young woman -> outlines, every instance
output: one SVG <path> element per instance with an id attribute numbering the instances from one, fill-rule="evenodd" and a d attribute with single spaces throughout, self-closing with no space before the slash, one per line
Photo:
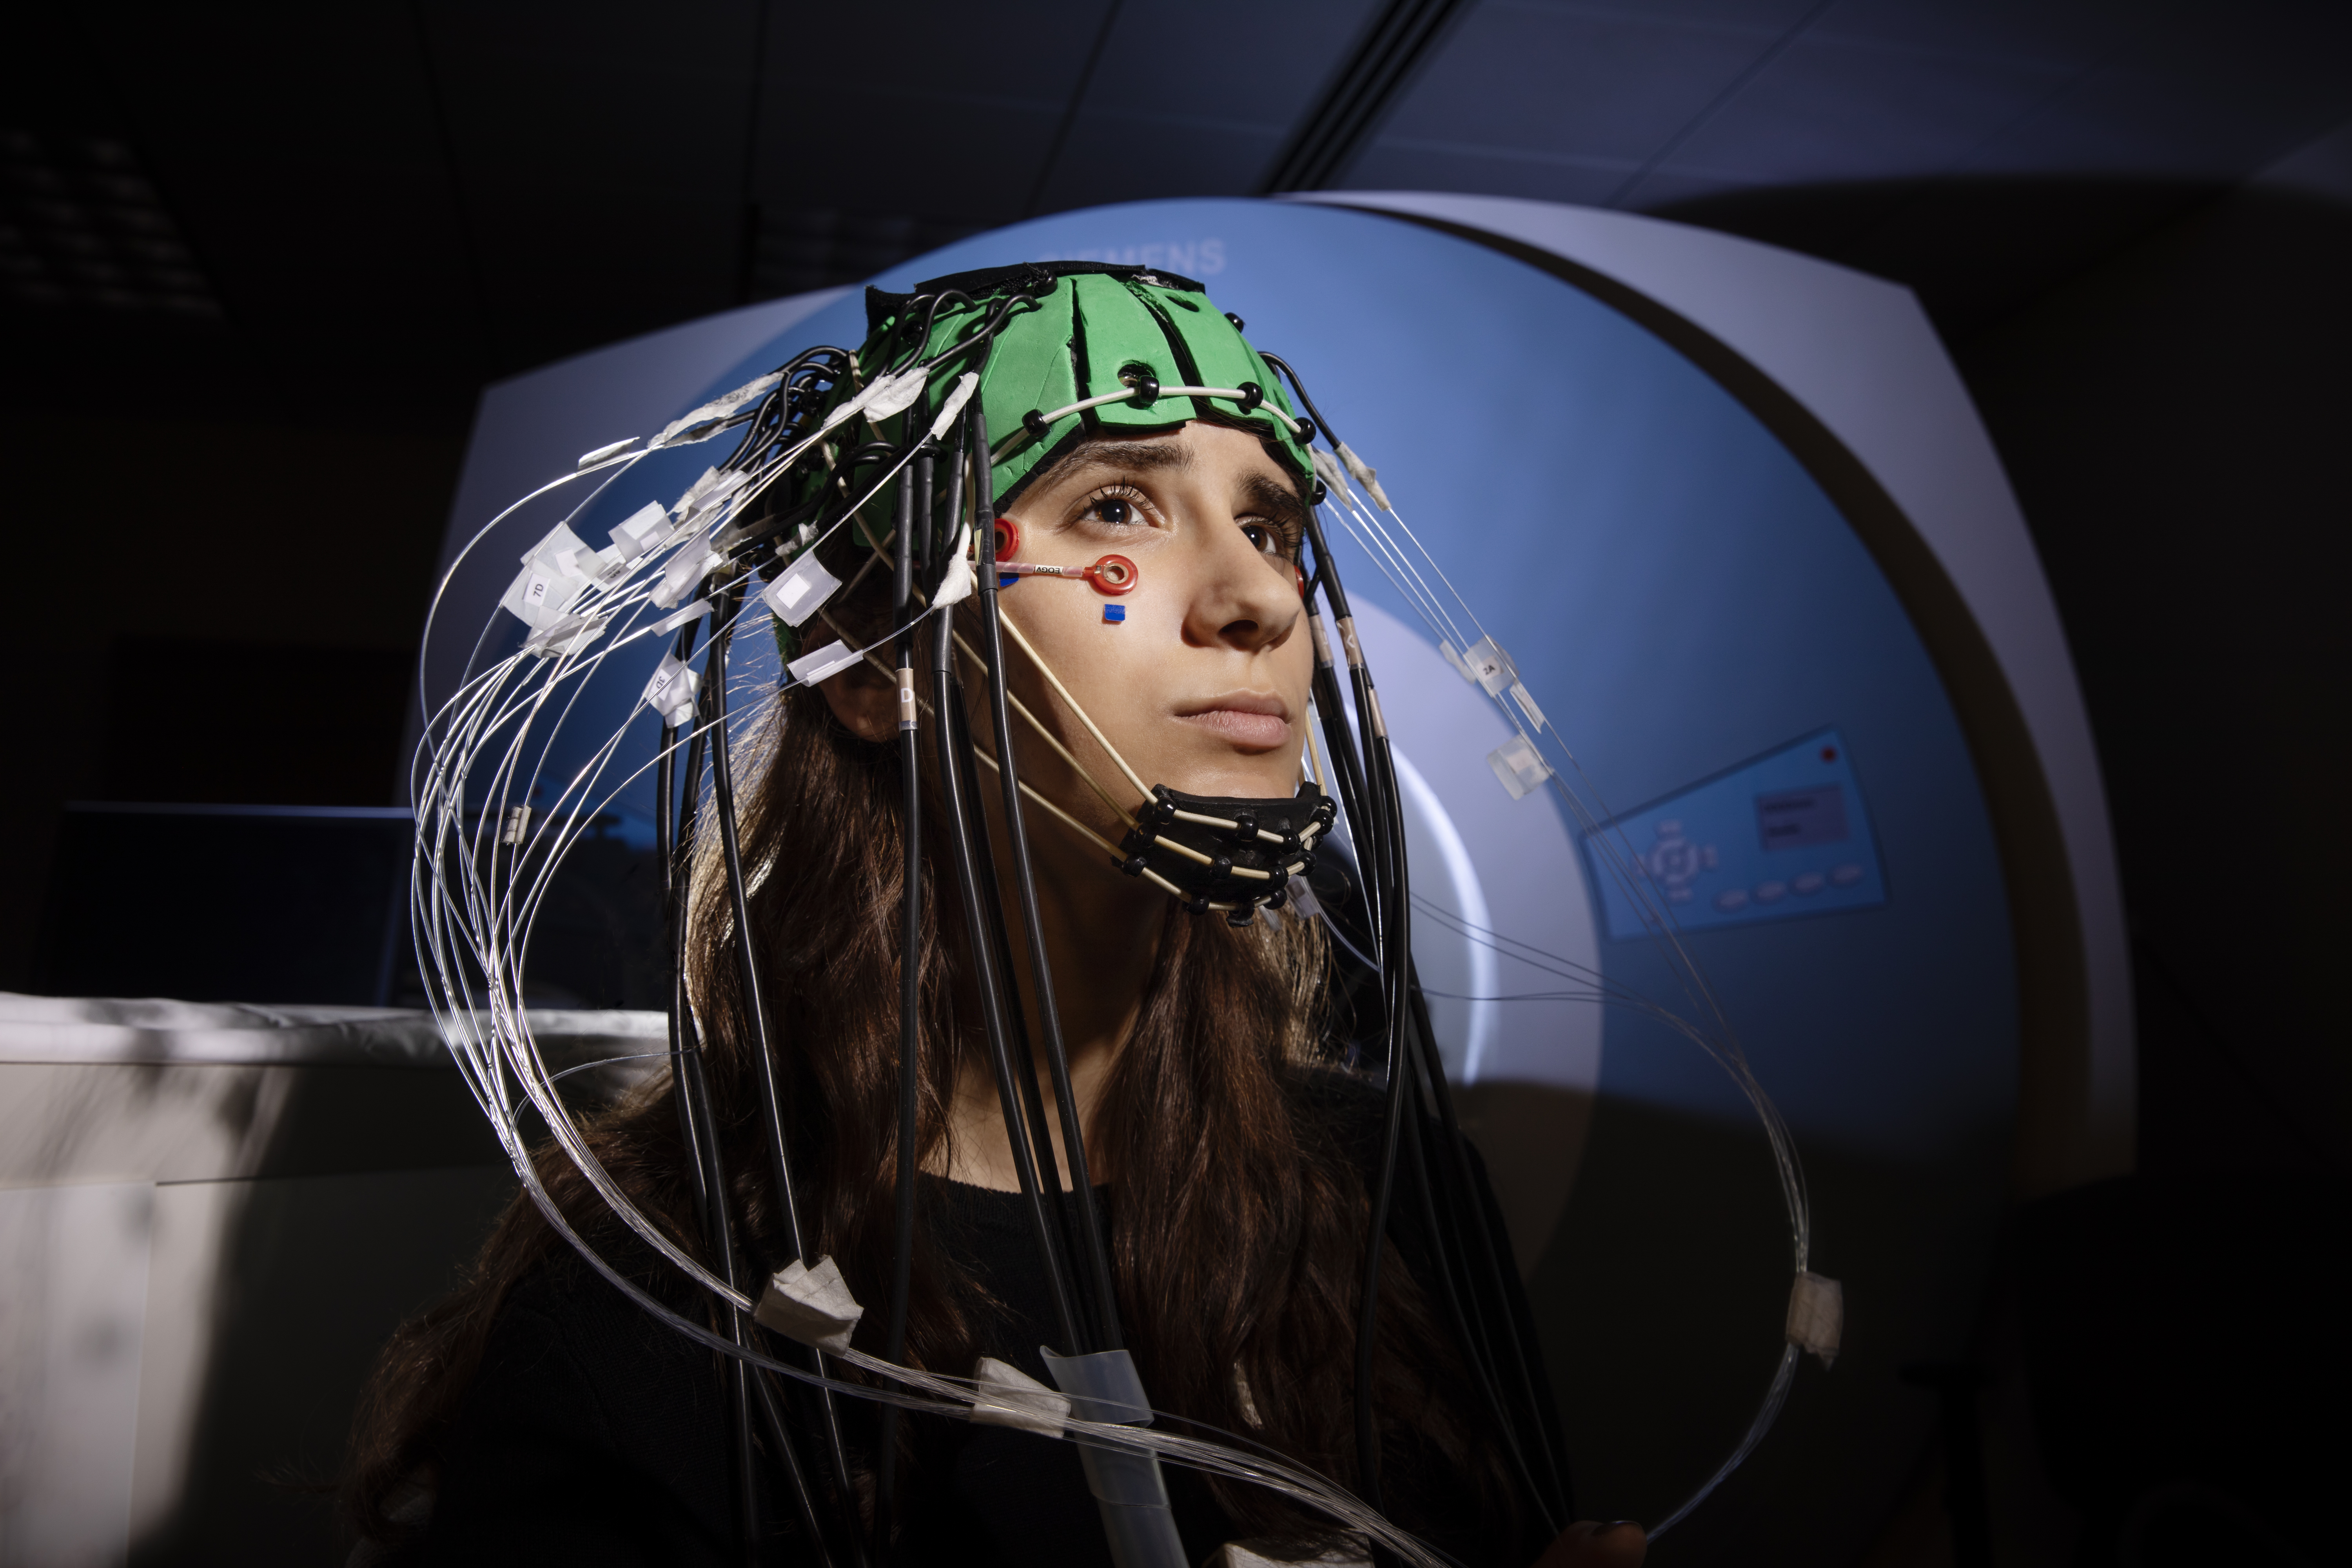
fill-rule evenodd
<path id="1" fill-rule="evenodd" d="M 699 834 L 683 968 L 728 1226 L 749 1268 L 830 1257 L 866 1312 L 850 1342 L 904 1364 L 961 1376 L 987 1356 L 1051 1385 L 1045 1350 L 1124 1345 L 1165 1427 L 1265 1449 L 1371 1498 L 1391 1520 L 1465 1563 L 1634 1563 L 1638 1528 L 1570 1526 L 1548 1392 L 1512 1412 L 1495 1371 L 1535 1344 L 1513 1269 L 1444 1271 L 1469 1253 L 1440 1194 L 1401 1183 L 1388 1209 L 1367 1423 L 1360 1435 L 1356 1346 L 1384 1139 L 1382 1092 L 1349 1050 L 1380 999 L 1349 1000 L 1315 920 L 1171 893 L 1123 857 L 1150 786 L 1232 804 L 1291 802 L 1307 773 L 1317 651 L 1300 566 L 1316 486 L 1271 374 L 1193 284 L 1121 268 L 1052 267 L 964 277 L 868 301 L 876 331 L 829 406 L 901 354 L 934 353 L 999 435 L 972 514 L 1007 558 L 998 593 L 1006 708 L 989 702 L 979 618 L 920 611 L 953 575 L 919 541 L 969 537 L 953 500 L 844 512 L 864 470 L 920 444 L 922 415 L 845 422 L 797 489 L 776 485 L 768 534 L 849 514 L 850 527 L 803 551 L 840 584 L 788 642 L 874 650 L 814 684 L 789 684 L 733 755 L 740 907 L 711 827 Z M 646 1315 L 564 1245 L 532 1202 L 517 1199 L 462 1292 L 404 1329 L 385 1352 L 358 1436 L 347 1497 L 375 1562 L 1088 1563 L 1113 1560 L 1076 1446 L 1020 1428 L 909 1415 L 757 1381 Z M 666 1076 L 592 1126 L 591 1147 L 632 1202 L 697 1258 L 715 1254 L 677 1085 Z M 1329 1521 L 1270 1490 L 1169 1466 L 1165 1489 L 1186 1562 L 1208 1561 L 1229 1541 L 1302 1559 L 1338 1544 Z M 672 1310 L 720 1326 L 709 1306 L 551 1152 L 536 1163 L 552 1201 L 597 1251 Z M 909 950 L 919 1035 L 911 1247 L 900 1261 L 901 1028 Z M 1023 853 L 990 773 L 949 767 L 960 736 L 993 759 L 996 713 L 1009 713 L 1025 807 Z M 1215 355 L 1261 371 L 1241 400 L 1171 395 Z M 772 1073 L 797 1214 L 779 1210 L 761 1108 Z M 960 900 L 953 813 L 985 806 L 985 857 Z M 1024 1170 L 1059 1185 L 1083 1172 L 1098 1239 L 1069 1233 L 1089 1205 L 1024 1189 Z M 1016 1094 L 998 1037 L 1035 1059 L 1030 1115 Z M 954 323 L 993 326 L 984 356 L 953 363 Z M 1475 1162 L 1461 1203 L 1500 1237 Z M 1112 1302 L 1074 1302 L 1098 1252 Z M 1061 1218 L 1059 1273 L 1038 1245 L 1046 1205 Z M 944 668 L 929 703 L 906 670 Z M 1438 1141 L 1416 1103 L 1405 1138 Z M 1344 876 L 1318 880 L 1345 920 Z M 906 875 L 910 806 L 919 871 Z"/>

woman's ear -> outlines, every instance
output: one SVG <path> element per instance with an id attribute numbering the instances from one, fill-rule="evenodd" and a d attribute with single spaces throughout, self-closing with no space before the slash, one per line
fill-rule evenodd
<path id="1" fill-rule="evenodd" d="M 870 658 L 862 659 L 819 684 L 818 689 L 835 719 L 860 739 L 877 744 L 890 741 L 898 726 L 898 690 L 895 677 L 877 668 Z"/>

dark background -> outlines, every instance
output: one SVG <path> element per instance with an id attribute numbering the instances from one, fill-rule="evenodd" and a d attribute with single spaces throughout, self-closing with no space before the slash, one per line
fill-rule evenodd
<path id="1" fill-rule="evenodd" d="M 2336 1003 L 2352 905 L 2346 798 L 2347 469 L 2352 417 L 2352 7 L 2325 0 L 1457 0 L 819 5 L 729 0 L 650 5 L 356 0 L 334 6 L 17 7 L 0 52 L 0 507 L 21 590 L 1 632 L 17 736 L 0 780 L 0 989 L 37 987 L 45 914 L 105 903 L 51 886 L 68 800 L 377 805 L 398 801 L 403 709 L 445 513 L 479 387 L 557 357 L 747 301 L 844 282 L 961 235 L 1031 215 L 1121 199 L 1344 187 L 1449 189 L 1609 205 L 1748 235 L 1911 285 L 1947 338 L 2015 482 L 2065 624 L 2105 767 L 2132 927 L 2139 1019 L 2141 1192 L 2252 1183 L 2209 1246 L 2325 1205 L 2352 1168 L 2352 1058 Z"/>

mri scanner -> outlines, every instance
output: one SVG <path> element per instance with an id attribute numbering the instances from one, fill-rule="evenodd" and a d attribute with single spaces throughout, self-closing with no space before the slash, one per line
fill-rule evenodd
<path id="1" fill-rule="evenodd" d="M 2129 1169 L 2135 1068 L 2119 895 L 2095 753 L 2057 617 L 2015 502 L 1951 363 L 1907 290 L 1732 237 L 1624 215 L 1490 198 L 1349 192 L 1283 202 L 1171 200 L 1069 213 L 964 240 L 884 273 L 886 289 L 966 268 L 1047 258 L 1134 262 L 1198 278 L 1265 349 L 1287 356 L 1522 672 L 1608 813 L 1603 832 L 1639 858 L 1795 1137 L 1811 1187 L 1815 1269 L 1843 1280 L 1848 1329 L 1835 1366 L 1805 1365 L 1776 1431 L 1703 1510 L 1659 1546 L 1658 1562 L 1857 1562 L 1913 1478 L 1937 1414 L 1896 1367 L 1965 1354 L 1979 1318 L 2003 1202 Z M 1764 1136 L 1732 1083 L 1657 1018 L 1593 1001 L 1580 972 L 1671 1008 L 1687 1005 L 1588 837 L 1545 792 L 1514 800 L 1486 760 L 1508 731 L 1360 553 L 1345 562 L 1401 762 L 1416 879 L 1415 952 L 1450 1075 L 1496 1177 L 1565 1420 L 1581 1514 L 1660 1519 L 1737 1444 L 1776 1364 L 1787 1289 L 1787 1234 Z M 501 508 L 617 437 L 652 428 L 813 344 L 863 337 L 863 298 L 845 289 L 776 300 L 604 349 L 499 384 L 484 395 L 443 563 Z M 434 700 L 453 688 L 520 556 L 554 518 L 526 510 L 480 542 L 448 584 L 422 679 Z M 639 464 L 585 514 L 584 537 L 679 490 L 709 458 L 690 451 Z M 609 735 L 644 684 L 637 672 L 589 685 L 572 735 Z M 651 791 L 613 803 L 615 835 L 651 847 Z"/>

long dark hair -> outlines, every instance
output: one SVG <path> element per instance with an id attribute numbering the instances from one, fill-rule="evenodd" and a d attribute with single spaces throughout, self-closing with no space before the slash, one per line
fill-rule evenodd
<path id="1" fill-rule="evenodd" d="M 1368 1102 L 1331 1058 L 1325 944 L 1317 926 L 1285 916 L 1238 929 L 1170 902 L 1134 1028 L 1113 1069 L 1088 1137 L 1116 1178 L 1111 1259 L 1126 1339 L 1156 1406 L 1256 1440 L 1346 1485 L 1354 1484 L 1352 1352 L 1369 1201 L 1359 1110 Z M 862 741 L 834 718 L 819 692 L 790 688 L 739 749 L 742 856 L 754 889 L 749 901 L 811 1255 L 832 1255 L 862 1301 L 887 1300 L 893 1226 L 902 872 L 901 783 L 896 749 Z M 384 1349 L 363 1401 L 343 1490 L 347 1510 L 365 1535 L 390 1541 L 404 1531 L 389 1512 L 406 1481 L 431 1476 L 437 1442 L 456 1416 L 505 1294 L 554 1246 L 551 1230 L 525 1196 L 504 1215 L 461 1290 L 402 1328 Z M 1495 1445 L 1464 1406 L 1465 1374 L 1447 1331 L 1394 1248 L 1384 1268 L 1377 1410 L 1391 1453 L 1411 1452 L 1424 1473 L 1410 1490 L 1510 1531 L 1517 1509 Z M 698 868 L 688 966 L 738 1225 L 756 1258 L 775 1230 L 729 907 L 716 864 Z M 953 983 L 964 936 L 942 891 L 947 848 L 934 833 L 928 846 L 920 964 L 924 1039 L 919 1155 L 938 1170 L 957 1070 L 982 1046 L 957 1011 Z M 591 1143 L 623 1188 L 691 1252 L 700 1251 L 672 1095 L 665 1076 L 590 1125 Z M 908 1361 L 936 1371 L 968 1373 L 978 1351 L 971 1326 L 975 1288 L 940 1245 L 919 1244 L 909 1303 Z M 1250 1532 L 1307 1543 L 1326 1529 L 1258 1488 L 1216 1481 L 1219 1504 Z M 543 1149 L 538 1164 L 551 1195 L 592 1237 L 615 1230 L 567 1159 Z M 859 1346 L 879 1352 L 883 1312 L 868 1312 Z M 1413 1529 L 1410 1499 L 1391 1487 L 1391 1511 Z"/>

